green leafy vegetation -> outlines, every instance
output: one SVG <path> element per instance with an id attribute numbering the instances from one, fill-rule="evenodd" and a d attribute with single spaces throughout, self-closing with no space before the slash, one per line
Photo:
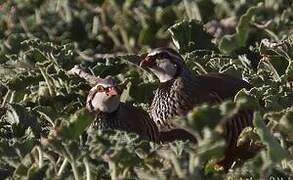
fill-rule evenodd
<path id="1" fill-rule="evenodd" d="M 94 1 L 90 0 L 70 1 L 29 0 L 23 1 L 12 0 L 0 3 L 0 172 L 0 178 L 25 179 L 178 179 L 238 179 L 242 178 L 265 179 L 271 177 L 293 178 L 293 37 L 293 3 L 289 0 L 243 1 L 213 0 L 182 1 L 156 0 Z M 68 75 L 67 71 L 75 65 L 79 64 L 89 72 L 99 77 L 113 76 L 123 90 L 122 101 L 129 101 L 147 110 L 158 83 L 157 79 L 137 65 L 147 49 L 161 46 L 171 46 L 182 54 L 189 68 L 196 74 L 215 72 L 227 73 L 247 80 L 255 87 L 249 91 L 241 90 L 233 99 L 214 106 L 202 105 L 196 107 L 184 117 L 173 119 L 180 125 L 188 129 L 200 139 L 197 145 L 179 141 L 160 145 L 138 140 L 136 135 L 118 131 L 104 131 L 87 129 L 93 120 L 85 109 L 85 100 L 91 85 L 83 79 Z M 254 122 L 255 128 L 246 128 L 238 140 L 239 145 L 248 139 L 265 147 L 254 157 L 237 165 L 227 173 L 215 169 L 213 165 L 223 157 L 225 142 L 218 134 L 217 122 L 222 118 L 233 114 L 247 107 L 255 109 Z"/>

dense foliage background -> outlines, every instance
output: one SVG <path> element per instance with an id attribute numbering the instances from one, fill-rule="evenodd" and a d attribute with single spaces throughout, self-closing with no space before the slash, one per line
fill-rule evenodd
<path id="1" fill-rule="evenodd" d="M 78 1 L 60 0 L 11 0 L 0 2 L 0 77 L 0 178 L 27 179 L 108 179 L 167 179 L 246 178 L 293 177 L 293 90 L 293 5 L 291 0 L 245 0 L 186 0 L 182 1 L 158 0 L 107 0 L 82 0 Z M 212 72 L 228 73 L 248 80 L 255 87 L 250 91 L 240 91 L 234 99 L 212 107 L 204 104 L 196 108 L 186 116 L 176 120 L 180 125 L 189 129 L 200 138 L 199 145 L 193 145 L 187 142 L 176 142 L 160 145 L 139 141 L 135 135 L 114 131 L 103 133 L 89 130 L 85 132 L 92 119 L 84 109 L 86 96 L 91 86 L 84 80 L 66 74 L 75 64 L 80 64 L 89 72 L 101 77 L 113 75 L 123 88 L 122 101 L 130 101 L 147 109 L 158 83 L 155 77 L 137 66 L 141 56 L 147 49 L 162 46 L 170 46 L 178 50 L 184 57 L 189 67 L 197 74 Z M 221 118 L 230 115 L 246 107 L 252 107 L 256 109 L 254 120 L 255 129 L 246 128 L 239 139 L 239 144 L 248 139 L 253 139 L 253 143 L 265 144 L 265 148 L 255 157 L 238 165 L 227 173 L 214 171 L 212 164 L 223 156 L 224 142 L 215 131 L 216 123 Z M 268 120 L 268 125 L 264 124 L 264 119 Z"/>

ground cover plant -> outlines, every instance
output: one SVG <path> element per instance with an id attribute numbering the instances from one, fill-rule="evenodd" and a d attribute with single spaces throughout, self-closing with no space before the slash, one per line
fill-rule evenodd
<path id="1" fill-rule="evenodd" d="M 263 1 L 195 0 L 174 1 L 164 0 L 124 0 L 82 0 L 78 1 L 60 0 L 14 0 L 0 2 L 0 159 L 0 179 L 172 179 L 242 179 L 293 178 L 293 27 L 293 3 L 289 0 L 267 0 Z M 231 74 L 249 81 L 254 87 L 251 91 L 240 90 L 233 100 L 212 106 L 205 104 L 196 107 L 184 117 L 173 119 L 181 126 L 187 128 L 200 139 L 197 145 L 179 141 L 160 145 L 139 140 L 136 135 L 118 131 L 87 130 L 93 119 L 85 109 L 85 100 L 91 85 L 83 79 L 70 75 L 66 72 L 76 65 L 80 65 L 86 71 L 100 77 L 113 76 L 123 90 L 121 99 L 125 102 L 131 102 L 147 111 L 159 81 L 155 77 L 138 66 L 142 56 L 149 49 L 161 46 L 170 46 L 180 52 L 189 68 L 196 74 L 215 72 Z M 227 173 L 215 170 L 212 165 L 223 156 L 225 142 L 217 133 L 216 126 L 219 119 L 239 111 L 247 106 L 256 109 L 253 121 L 255 128 L 245 128 L 238 140 L 240 144 L 249 139 L 254 143 L 263 145 L 264 149 L 253 158 L 238 164 Z"/>

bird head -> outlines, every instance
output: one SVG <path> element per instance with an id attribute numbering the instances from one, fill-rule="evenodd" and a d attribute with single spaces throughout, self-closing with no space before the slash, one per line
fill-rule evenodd
<path id="1" fill-rule="evenodd" d="M 118 109 L 120 101 L 120 94 L 118 90 L 111 77 L 106 77 L 108 78 L 102 79 L 91 89 L 87 98 L 87 102 L 86 106 L 89 111 L 92 112 L 98 111 L 102 112 L 109 113 L 116 111 Z"/>
<path id="2" fill-rule="evenodd" d="M 156 48 L 148 53 L 145 57 L 140 63 L 140 67 L 147 68 L 152 72 L 159 78 L 160 82 L 165 82 L 175 78 L 179 74 L 184 63 L 182 58 L 179 53 L 178 53 L 174 50 L 170 48 Z"/>

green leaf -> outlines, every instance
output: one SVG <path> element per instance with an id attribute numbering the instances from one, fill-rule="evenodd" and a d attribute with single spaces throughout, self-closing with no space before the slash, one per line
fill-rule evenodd
<path id="1" fill-rule="evenodd" d="M 259 136 L 256 133 L 252 127 L 247 127 L 243 129 L 238 138 L 237 142 L 237 146 L 240 146 L 248 142 L 252 142 L 251 141 L 255 143 L 255 142 L 259 140 Z"/>
<path id="2" fill-rule="evenodd" d="M 236 33 L 232 35 L 225 35 L 221 40 L 219 46 L 219 48 L 223 53 L 230 54 L 235 51 L 242 47 L 244 47 L 250 31 L 249 28 L 250 28 L 250 24 L 252 20 L 255 15 L 256 11 L 259 8 L 255 6 L 250 8 L 249 8 L 244 15 L 242 15 L 236 28 Z"/>
<path id="3" fill-rule="evenodd" d="M 28 138 L 26 139 L 25 140 L 16 142 L 14 146 L 16 150 L 17 149 L 19 153 L 22 157 L 23 157 L 31 152 L 34 147 L 38 144 L 38 140 L 34 139 L 35 138 L 31 139 Z"/>
<path id="4" fill-rule="evenodd" d="M 288 110 L 280 119 L 279 124 L 280 125 L 285 129 L 285 131 L 287 136 L 289 137 L 293 137 L 293 131 L 292 133 L 293 125 L 293 121 L 292 123 L 293 115 L 293 109 Z"/>
<path id="5" fill-rule="evenodd" d="M 187 114 L 187 126 L 197 131 L 199 131 L 203 130 L 204 127 L 214 128 L 218 123 L 221 118 L 221 114 L 220 110 L 216 107 L 211 107 L 207 105 L 202 105 L 204 106 L 196 107 L 193 110 Z"/>
<path id="6" fill-rule="evenodd" d="M 26 58 L 34 63 L 39 62 L 43 62 L 48 60 L 48 59 L 44 54 L 43 52 L 38 49 L 34 49 L 36 48 L 33 49 L 26 54 L 27 56 Z"/>
<path id="7" fill-rule="evenodd" d="M 278 142 L 276 138 L 274 137 L 266 126 L 259 112 L 255 112 L 254 114 L 253 123 L 256 129 L 256 131 L 260 137 L 263 143 L 267 146 L 268 150 L 268 156 L 270 160 L 274 163 L 277 163 L 283 160 L 284 159 L 288 158 L 288 154 L 287 153 L 281 146 Z"/>
<path id="8" fill-rule="evenodd" d="M 117 164 L 121 164 L 126 167 L 133 167 L 138 166 L 139 163 L 141 163 L 141 159 L 137 156 L 138 155 L 132 152 L 129 152 L 127 149 L 123 148 L 117 151 L 117 152 L 113 154 L 113 161 L 119 163 Z"/>
<path id="9" fill-rule="evenodd" d="M 288 82 L 293 82 L 293 63 L 291 62 L 288 66 L 286 70 L 286 72 L 285 76 Z"/>
<path id="10" fill-rule="evenodd" d="M 61 136 L 67 139 L 73 140 L 78 138 L 86 129 L 92 123 L 93 119 L 93 118 L 85 108 L 79 110 L 74 114 L 70 117 L 70 123 L 68 126 L 62 127 L 61 128 L 57 133 Z"/>
<path id="11" fill-rule="evenodd" d="M 15 171 L 14 172 L 14 176 L 18 176 L 23 177 L 27 175 L 27 171 L 30 169 L 22 164 L 19 164 Z"/>
<path id="12" fill-rule="evenodd" d="M 293 61 L 293 38 L 289 38 L 291 37 L 279 42 L 271 42 L 267 39 L 263 39 L 261 42 L 260 47 L 260 51 L 262 56 L 271 57 L 276 57 L 276 56 L 280 58 L 281 56 L 284 60 L 285 58 L 288 62 L 289 63 Z"/>
<path id="13" fill-rule="evenodd" d="M 31 75 L 24 73 L 26 74 L 22 73 L 24 74 L 20 74 L 13 77 L 7 84 L 8 89 L 14 90 L 18 90 L 18 91 L 23 89 L 31 85 L 38 84 L 39 81 L 43 80 L 43 77 L 39 74 L 34 75 L 30 74 Z"/>
<path id="14" fill-rule="evenodd" d="M 215 50 L 216 50 L 215 45 L 211 42 L 212 38 L 213 37 L 206 32 L 205 32 L 202 24 L 195 20 L 193 20 L 187 21 L 185 20 L 178 23 L 177 23 L 168 29 L 171 35 L 174 44 L 179 51 L 181 53 L 185 53 L 193 51 L 198 49 Z"/>
<path id="15" fill-rule="evenodd" d="M 267 59 L 272 65 L 276 70 L 280 76 L 288 72 L 289 72 L 290 66 L 290 65 L 293 61 L 293 38 L 291 39 L 289 38 L 277 43 L 270 42 L 268 39 L 263 39 L 261 42 L 259 49 L 260 49 L 260 52 L 263 57 L 263 59 Z"/>
<path id="16" fill-rule="evenodd" d="M 126 86 L 126 89 L 124 89 L 120 97 L 120 101 L 122 102 L 126 102 L 128 100 L 131 87 L 132 83 L 130 82 L 128 82 Z"/>
<path id="17" fill-rule="evenodd" d="M 156 31 L 157 30 L 153 27 L 149 26 L 145 27 L 140 32 L 138 40 L 141 44 L 152 44 L 155 39 Z"/>
<path id="18" fill-rule="evenodd" d="M 33 132 L 36 137 L 40 137 L 41 129 L 41 127 L 39 123 L 35 114 L 27 110 L 26 108 L 19 104 L 8 104 L 6 105 L 7 109 L 7 120 L 12 126 L 16 133 L 17 132 L 21 131 L 23 132 L 18 135 L 23 135 L 24 131 L 30 127 L 32 127 L 31 128 Z"/>
<path id="19" fill-rule="evenodd" d="M 255 97 L 246 90 L 245 89 L 241 89 L 235 96 L 234 100 L 237 104 L 237 107 L 241 109 L 259 109 L 259 104 L 257 98 Z"/>

